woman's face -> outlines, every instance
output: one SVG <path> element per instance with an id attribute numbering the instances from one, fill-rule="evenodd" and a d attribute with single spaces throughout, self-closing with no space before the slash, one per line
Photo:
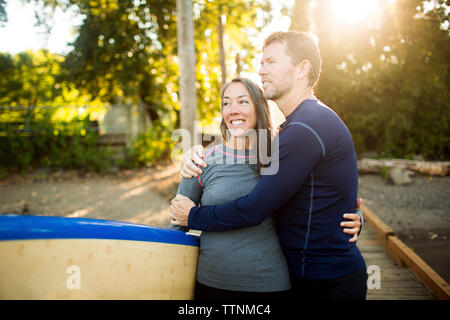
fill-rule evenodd
<path id="1" fill-rule="evenodd" d="M 222 104 L 222 115 L 226 125 L 232 136 L 237 137 L 243 136 L 251 129 L 255 129 L 257 124 L 257 117 L 254 105 L 247 90 L 243 84 L 238 82 L 234 82 L 229 85 L 224 92 Z"/>

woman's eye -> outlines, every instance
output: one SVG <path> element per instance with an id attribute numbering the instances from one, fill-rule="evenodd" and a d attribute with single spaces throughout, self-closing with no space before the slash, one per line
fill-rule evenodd
<path id="1" fill-rule="evenodd" d="M 231 105 L 227 102 L 224 102 L 223 104 L 223 108 L 226 108 L 230 106 Z"/>
<path id="2" fill-rule="evenodd" d="M 240 104 L 248 104 L 248 101 L 246 100 L 242 100 L 241 99 Z"/>

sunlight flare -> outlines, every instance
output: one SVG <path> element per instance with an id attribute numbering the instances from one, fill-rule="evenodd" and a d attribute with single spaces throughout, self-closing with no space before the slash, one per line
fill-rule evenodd
<path id="1" fill-rule="evenodd" d="M 336 20 L 343 23 L 355 24 L 366 20 L 369 16 L 379 14 L 380 8 L 377 0 L 367 0 L 363 1 L 357 0 L 333 0 L 331 4 L 332 11 L 334 15 Z"/>

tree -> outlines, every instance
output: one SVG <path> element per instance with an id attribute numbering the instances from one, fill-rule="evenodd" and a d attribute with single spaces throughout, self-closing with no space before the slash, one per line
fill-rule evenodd
<path id="1" fill-rule="evenodd" d="M 52 13 L 56 8 L 76 10 L 83 18 L 82 22 L 75 30 L 77 36 L 71 45 L 73 49 L 64 57 L 59 56 L 57 66 L 58 74 L 48 73 L 54 89 L 63 83 L 67 83 L 69 87 L 77 90 L 83 98 L 87 95 L 89 100 L 101 101 L 106 104 L 127 103 L 141 106 L 141 122 L 149 128 L 137 143 L 145 155 L 137 160 L 142 163 L 147 164 L 170 148 L 170 131 L 179 126 L 180 112 L 179 90 L 180 60 L 178 56 L 177 31 L 177 13 L 175 0 L 135 0 L 131 1 L 113 0 L 23 0 L 44 5 L 46 9 L 36 12 L 39 23 L 51 25 Z M 193 2 L 193 10 L 195 49 L 195 85 L 197 93 L 197 110 L 202 120 L 208 123 L 220 112 L 220 69 L 218 41 L 218 22 L 219 16 L 223 17 L 224 40 L 225 74 L 234 75 L 237 68 L 234 58 L 238 52 L 241 57 L 239 66 L 244 71 L 250 71 L 256 49 L 250 39 L 270 20 L 270 3 L 266 0 L 250 0 L 212 1 L 198 0 Z M 8 69 L 17 67 L 7 58 L 0 61 Z M 58 90 L 55 96 L 48 97 L 47 103 L 56 103 Z M 29 105 L 35 102 L 30 98 L 19 103 Z M 21 82 L 14 78 L 10 85 L 21 86 Z M 217 9 L 220 4 L 223 11 L 220 15 Z M 260 17 L 264 19 L 263 23 L 257 23 Z"/>
<path id="2" fill-rule="evenodd" d="M 43 49 L 36 51 L 30 50 L 13 55 L 6 53 L 0 53 L 0 106 L 5 107 L 17 107 L 30 106 L 34 107 L 49 106 L 59 106 L 63 104 L 83 105 L 88 102 L 87 97 L 80 91 L 76 90 L 74 84 L 64 80 L 64 76 L 65 70 L 61 68 L 61 64 L 64 60 L 64 56 L 50 53 L 48 50 Z"/>
<path id="3" fill-rule="evenodd" d="M 81 91 L 77 90 L 74 84 L 64 80 L 64 71 L 60 65 L 64 60 L 63 56 L 51 53 L 47 50 L 29 51 L 13 55 L 6 53 L 0 53 L 0 130 L 3 136 L 8 124 L 12 123 L 21 124 L 25 126 L 31 125 L 30 122 L 44 120 L 45 117 L 49 121 L 69 121 L 78 116 L 80 111 L 73 106 L 88 106 L 95 112 L 104 112 L 104 108 L 98 100 L 92 100 Z"/>
<path id="4" fill-rule="evenodd" d="M 64 8 L 75 7 L 85 18 L 78 30 L 78 36 L 73 45 L 74 49 L 68 54 L 65 64 L 71 78 L 80 86 L 88 89 L 92 96 L 101 96 L 105 101 L 122 100 L 143 103 L 151 120 L 170 122 L 177 118 L 179 110 L 178 91 L 178 70 L 176 26 L 176 0 L 129 1 L 107 0 L 27 0 L 42 3 L 50 8 L 60 7 Z M 230 44 L 225 46 L 226 55 L 233 58 L 237 52 L 241 52 L 243 69 L 249 68 L 255 52 L 254 45 L 247 40 L 264 25 L 255 28 L 257 15 L 262 15 L 266 23 L 270 18 L 270 5 L 268 1 L 246 1 L 240 0 L 226 1 L 204 1 L 200 0 L 193 3 L 196 55 L 197 93 L 199 115 L 204 119 L 212 119 L 219 110 L 220 87 L 218 79 L 219 67 L 217 30 L 218 6 L 223 8 L 222 16 L 227 17 L 226 33 Z M 226 61 L 228 70 L 236 64 L 232 58 Z M 39 20 L 46 21 L 45 15 Z"/>
<path id="5" fill-rule="evenodd" d="M 358 152 L 366 150 L 377 150 L 381 156 L 410 157 L 417 153 L 431 159 L 448 159 L 450 155 L 449 147 L 450 143 L 448 105 L 449 70 L 447 58 L 450 54 L 449 33 L 442 24 L 448 17 L 445 1 L 439 1 L 431 8 L 429 3 L 418 0 L 398 0 L 394 2 L 379 0 L 380 16 L 368 24 L 366 20 L 357 25 L 338 23 L 332 19 L 333 13 L 328 1 L 316 0 L 316 10 L 310 13 L 310 20 L 314 24 L 323 61 L 322 73 L 316 89 L 318 97 L 335 109 L 350 129 Z M 296 11 L 305 13 L 304 1 L 296 0 Z"/>
<path id="6" fill-rule="evenodd" d="M 4 23 L 6 23 L 8 21 L 7 17 L 6 8 L 5 10 L 6 4 L 6 0 L 0 0 L 0 28 L 3 27 Z"/>
<path id="7" fill-rule="evenodd" d="M 197 111 L 197 104 L 195 82 L 196 75 L 195 72 L 195 46 L 194 39 L 192 1 L 190 0 L 177 0 L 178 22 L 177 30 L 178 32 L 178 55 L 180 63 L 180 88 L 181 110 L 180 114 L 181 122 L 181 127 L 189 131 L 190 137 L 194 137 L 194 127 Z"/>
<path id="8" fill-rule="evenodd" d="M 293 7 L 291 11 L 290 17 L 291 21 L 290 30 L 295 31 L 309 32 L 311 25 L 309 10 L 309 7 L 311 3 L 311 0 L 296 0 Z"/>
<path id="9" fill-rule="evenodd" d="M 255 72 L 253 64 L 256 53 L 260 51 L 260 46 L 256 47 L 252 40 L 271 20 L 272 15 L 270 2 L 266 0 L 259 1 L 255 0 L 246 1 L 236 0 L 228 1 L 217 0 L 213 1 L 194 1 L 194 15 L 197 69 L 198 107 L 200 119 L 208 121 L 218 116 L 220 109 L 220 92 L 221 86 L 225 79 L 237 76 L 242 72 Z M 222 39 L 218 28 L 222 28 L 223 38 Z M 223 52 L 219 49 L 223 41 Z M 236 56 L 240 57 L 236 62 Z"/>
<path id="10" fill-rule="evenodd" d="M 78 30 L 78 36 L 72 44 L 74 48 L 66 57 L 63 66 L 67 71 L 67 77 L 78 86 L 87 90 L 92 98 L 100 97 L 103 101 L 111 103 L 132 103 L 141 106 L 143 111 L 141 117 L 145 127 L 149 122 L 158 123 L 164 115 L 174 118 L 171 114 L 178 111 L 177 97 L 173 95 L 178 89 L 177 81 L 176 44 L 176 9 L 174 0 L 161 1 L 74 0 L 34 0 L 50 8 L 59 7 L 63 9 L 74 8 L 85 18 Z M 44 13 L 39 12 L 42 23 L 48 20 Z"/>

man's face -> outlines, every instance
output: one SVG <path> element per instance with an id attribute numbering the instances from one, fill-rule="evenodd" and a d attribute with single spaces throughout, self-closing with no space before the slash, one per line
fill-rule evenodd
<path id="1" fill-rule="evenodd" d="M 261 61 L 261 66 L 259 73 L 263 85 L 264 97 L 271 100 L 277 100 L 287 93 L 288 91 L 292 89 L 294 83 L 295 69 L 290 56 L 285 53 L 285 44 L 283 43 L 275 42 L 265 47 L 263 53 Z"/>

